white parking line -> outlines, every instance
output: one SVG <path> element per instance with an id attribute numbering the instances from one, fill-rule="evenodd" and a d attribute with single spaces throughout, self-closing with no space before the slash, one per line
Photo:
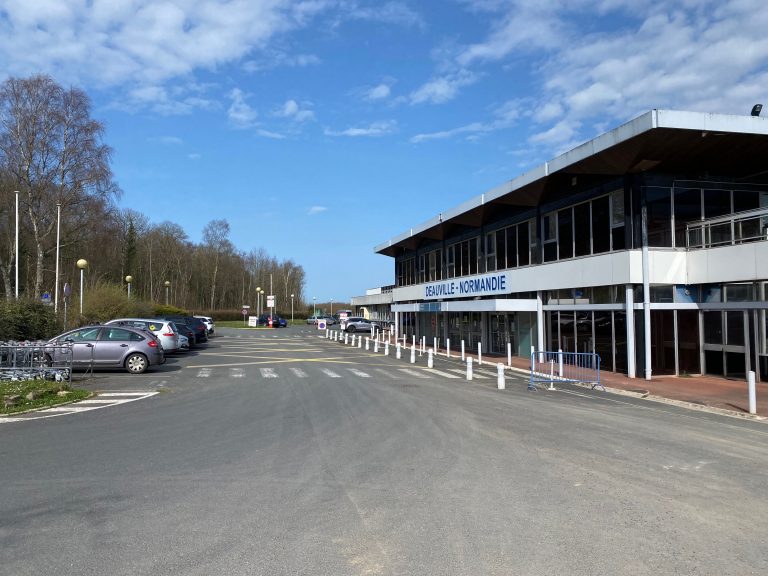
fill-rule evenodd
<path id="1" fill-rule="evenodd" d="M 375 371 L 389 378 L 394 379 L 399 379 L 399 376 L 391 371 L 392 370 L 386 370 L 382 368 L 374 368 Z"/>
<path id="2" fill-rule="evenodd" d="M 370 378 L 369 374 L 353 368 L 349 368 L 348 371 L 355 375 L 362 378 Z"/>
<path id="3" fill-rule="evenodd" d="M 241 378 L 245 377 L 245 371 L 241 368 L 230 368 L 230 377 L 235 378 Z"/>
<path id="4" fill-rule="evenodd" d="M 303 370 L 299 368 L 292 367 L 288 369 L 296 376 L 300 378 L 307 378 L 307 373 L 303 371 Z"/>
<path id="5" fill-rule="evenodd" d="M 428 375 L 427 375 L 420 371 L 403 368 L 401 368 L 397 369 L 401 372 L 417 378 L 423 379 L 427 379 L 432 378 Z"/>
<path id="6" fill-rule="evenodd" d="M 332 378 L 339 378 L 342 377 L 338 374 L 326 368 L 322 368 L 321 371 L 328 376 Z"/>
<path id="7" fill-rule="evenodd" d="M 58 406 L 49 408 L 35 412 L 23 417 L 0 418 L 0 423 L 7 423 L 34 420 L 66 415 L 90 411 L 135 401 L 150 397 L 158 394 L 157 390 L 148 392 L 107 392 L 99 394 L 97 398 L 87 399 L 76 403 L 63 406 Z M 102 397 L 108 397 L 113 399 L 102 399 Z"/>
<path id="8" fill-rule="evenodd" d="M 452 379 L 456 379 L 460 378 L 460 376 L 446 372 L 441 371 L 434 369 L 429 369 L 429 373 L 431 374 L 435 374 L 446 378 Z"/>
<path id="9" fill-rule="evenodd" d="M 260 373 L 263 378 L 278 378 L 277 374 L 273 368 L 259 368 Z"/>
<path id="10" fill-rule="evenodd" d="M 201 369 L 200 369 L 197 375 L 197 377 L 204 378 L 210 377 L 211 373 L 211 369 L 207 368 L 203 368 Z"/>

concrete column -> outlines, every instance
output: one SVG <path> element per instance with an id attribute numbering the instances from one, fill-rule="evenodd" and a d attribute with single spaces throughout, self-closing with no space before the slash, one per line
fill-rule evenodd
<path id="1" fill-rule="evenodd" d="M 537 291 L 536 300 L 537 308 L 536 313 L 537 335 L 537 350 L 541 352 L 545 351 L 544 336 L 544 323 L 543 300 L 541 291 Z"/>
<path id="2" fill-rule="evenodd" d="M 634 287 L 630 283 L 625 286 L 625 296 L 626 304 L 625 308 L 626 320 L 627 363 L 628 371 L 628 378 L 636 378 L 636 358 L 635 353 L 636 349 L 634 313 Z"/>

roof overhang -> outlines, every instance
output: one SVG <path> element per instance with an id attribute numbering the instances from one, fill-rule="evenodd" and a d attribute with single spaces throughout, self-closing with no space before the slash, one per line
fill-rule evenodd
<path id="1" fill-rule="evenodd" d="M 460 227 L 480 227 L 487 215 L 502 205 L 524 208 L 538 205 L 546 189 L 563 178 L 581 175 L 616 176 L 658 170 L 677 173 L 705 169 L 709 173 L 746 178 L 768 171 L 768 118 L 758 117 L 662 110 L 652 110 L 561 155 L 499 186 L 402 233 L 375 248 L 374 252 L 395 257 L 400 249 L 413 250 L 426 240 L 441 240 L 452 235 Z"/>

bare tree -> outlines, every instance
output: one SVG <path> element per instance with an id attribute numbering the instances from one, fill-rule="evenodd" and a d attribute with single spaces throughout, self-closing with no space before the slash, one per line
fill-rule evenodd
<path id="1" fill-rule="evenodd" d="M 213 259 L 213 267 L 211 283 L 210 306 L 211 311 L 215 308 L 215 300 L 217 277 L 220 260 L 223 255 L 233 252 L 233 248 L 228 238 L 230 231 L 230 224 L 224 219 L 210 221 L 205 227 L 203 231 L 203 239 L 205 247 L 209 250 Z"/>
<path id="2" fill-rule="evenodd" d="M 113 181 L 109 164 L 111 149 L 100 141 L 104 131 L 103 125 L 90 117 L 91 102 L 84 92 L 76 88 L 64 89 L 47 76 L 40 75 L 24 79 L 9 78 L 0 85 L 0 166 L 21 193 L 21 202 L 35 251 L 32 295 L 38 298 L 44 281 L 45 255 L 55 248 L 56 205 L 61 204 L 62 211 L 74 214 L 88 211 L 92 203 L 103 205 L 118 196 L 119 190 Z"/>

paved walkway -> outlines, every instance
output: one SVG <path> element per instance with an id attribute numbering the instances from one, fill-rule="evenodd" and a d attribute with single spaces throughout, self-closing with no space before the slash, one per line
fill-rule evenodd
<path id="1" fill-rule="evenodd" d="M 621 390 L 648 394 L 654 396 L 732 411 L 745 415 L 749 414 L 747 381 L 726 379 L 710 376 L 679 377 L 673 376 L 653 376 L 651 380 L 646 380 L 642 377 L 631 379 L 620 373 L 601 371 L 601 382 L 607 387 Z M 756 383 L 757 414 L 768 418 L 768 383 Z M 528 370 L 530 364 L 528 358 L 512 357 L 512 367 Z M 493 356 L 493 361 L 506 362 L 506 357 Z"/>

